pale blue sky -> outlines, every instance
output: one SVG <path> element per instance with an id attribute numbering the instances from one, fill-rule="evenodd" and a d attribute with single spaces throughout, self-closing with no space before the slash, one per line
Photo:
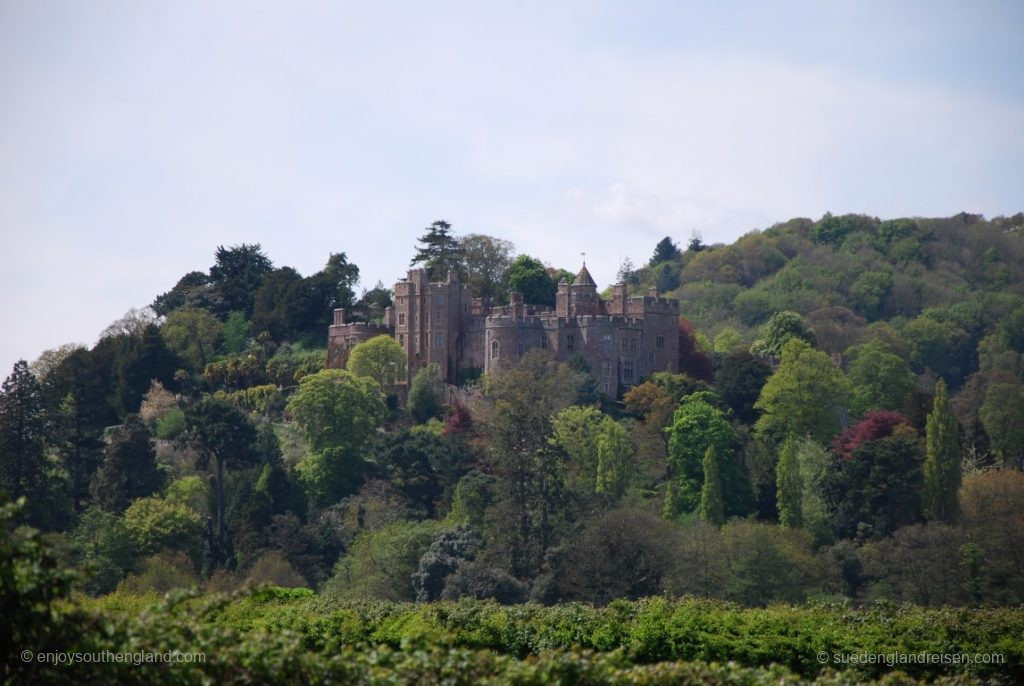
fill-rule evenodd
<path id="1" fill-rule="evenodd" d="M 0 1 L 0 378 L 20 356 L 32 360 L 44 349 L 75 340 L 91 345 L 106 324 L 171 287 L 184 272 L 209 268 L 216 245 L 261 242 L 275 263 L 313 273 L 332 252 L 344 251 L 362 268 L 364 287 L 381 278 L 389 286 L 406 268 L 417 235 L 434 219 L 449 219 L 457 231 L 494 233 L 554 265 L 576 269 L 581 250 L 602 287 L 612 279 L 622 256 L 644 261 L 664 234 L 683 242 L 697 229 L 708 242 L 725 241 L 789 217 L 853 211 L 881 215 L 1011 214 L 1024 209 L 1024 2 L 656 2 L 276 3 Z"/>

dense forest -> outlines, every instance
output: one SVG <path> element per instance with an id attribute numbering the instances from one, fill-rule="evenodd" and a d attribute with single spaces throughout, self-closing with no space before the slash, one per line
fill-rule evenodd
<path id="1" fill-rule="evenodd" d="M 538 349 L 505 374 L 472 380 L 455 403 L 430 365 L 400 395 L 381 372 L 402 350 L 386 336 L 359 344 L 345 370 L 323 368 L 331 309 L 344 306 L 356 320 L 379 321 L 391 298 L 383 284 L 359 292 L 359 268 L 339 252 L 311 277 L 274 264 L 257 244 L 218 248 L 209 271 L 191 271 L 147 307 L 110 324 L 93 347 L 68 345 L 16 365 L 0 390 L 0 478 L 7 497 L 24 500 L 6 526 L 8 537 L 33 528 L 81 595 L 138 594 L 184 587 L 226 592 L 250 584 L 307 587 L 336 600 L 434 601 L 473 598 L 509 603 L 606 602 L 660 595 L 708 597 L 749 605 L 831 599 L 859 603 L 888 599 L 924 605 L 1007 605 L 1024 599 L 1024 214 L 993 220 L 964 213 L 947 219 L 879 219 L 855 215 L 790 220 L 724 245 L 705 245 L 696 233 L 683 248 L 667 236 L 639 268 L 626 259 L 618 276 L 636 294 L 653 287 L 680 301 L 680 374 L 655 373 L 617 398 L 601 396 L 586 364 L 558 363 Z M 515 290 L 536 304 L 550 303 L 561 272 L 496 237 L 457 234 L 437 221 L 408 255 L 436 275 L 458 269 L 475 294 L 499 302 Z"/>

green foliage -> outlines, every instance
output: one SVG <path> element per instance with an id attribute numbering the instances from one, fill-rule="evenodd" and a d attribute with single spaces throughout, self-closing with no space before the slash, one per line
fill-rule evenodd
<path id="1" fill-rule="evenodd" d="M 94 595 L 113 591 L 124 575 L 132 567 L 136 554 L 136 547 L 128 530 L 120 517 L 96 508 L 89 508 L 82 514 L 77 525 L 67 539 L 74 564 L 83 573 L 77 584 L 86 592 Z"/>
<path id="2" fill-rule="evenodd" d="M 840 411 L 848 402 L 849 382 L 841 370 L 835 367 L 826 354 L 815 350 L 798 337 L 787 342 L 783 348 L 779 367 L 763 387 L 755 408 L 762 410 L 763 414 L 756 424 L 758 430 L 781 438 L 786 435 L 809 436 L 823 442 L 828 440 L 838 431 Z"/>
<path id="3" fill-rule="evenodd" d="M 440 367 L 438 363 L 429 363 L 416 372 L 410 385 L 407 403 L 407 410 L 417 422 L 422 423 L 440 416 L 443 406 L 443 388 L 440 373 Z"/>
<path id="4" fill-rule="evenodd" d="M 1024 469 L 1024 385 L 1017 379 L 1006 382 L 999 382 L 991 384 L 986 392 L 984 401 L 979 411 L 979 416 L 997 454 L 1007 466 Z"/>
<path id="5" fill-rule="evenodd" d="M 958 426 L 949 404 L 945 381 L 940 379 L 936 385 L 932 411 L 928 416 L 926 426 L 926 455 L 924 467 L 924 511 L 929 519 L 949 523 L 954 521 L 958 512 L 958 494 L 961 483 L 961 458 Z"/>
<path id="6" fill-rule="evenodd" d="M 206 310 L 197 308 L 183 307 L 170 312 L 160 331 L 169 348 L 195 372 L 200 373 L 213 356 L 222 335 L 223 326 L 217 318 Z"/>
<path id="7" fill-rule="evenodd" d="M 532 304 L 554 306 L 556 285 L 541 261 L 526 255 L 519 255 L 513 260 L 508 269 L 508 282 L 510 291 L 523 293 L 524 302 Z"/>
<path id="8" fill-rule="evenodd" d="M 507 287 L 508 271 L 514 251 L 513 243 L 495 237 L 479 234 L 469 234 L 460 239 L 459 244 L 466 280 L 474 297 L 483 297 L 499 303 L 507 298 Z"/>
<path id="9" fill-rule="evenodd" d="M 596 438 L 597 456 L 597 463 L 595 492 L 607 494 L 615 498 L 621 497 L 625 492 L 632 474 L 634 448 L 627 431 L 622 425 L 609 417 L 602 421 Z"/>
<path id="10" fill-rule="evenodd" d="M 184 552 L 197 559 L 203 531 L 201 519 L 197 513 L 184 505 L 159 498 L 140 498 L 132 503 L 125 512 L 123 518 L 124 525 L 137 551 L 142 554 L 151 554 L 165 549 Z"/>
<path id="11" fill-rule="evenodd" d="M 157 421 L 154 433 L 157 438 L 164 440 L 171 440 L 177 438 L 185 431 L 186 427 L 185 412 L 179 408 L 172 408 Z"/>
<path id="12" fill-rule="evenodd" d="M 703 482 L 701 489 L 700 503 L 698 513 L 701 519 L 713 525 L 720 526 L 725 522 L 725 512 L 719 474 L 718 462 L 716 458 L 714 444 L 708 446 L 702 462 Z"/>
<path id="13" fill-rule="evenodd" d="M 869 410 L 876 409 L 899 410 L 915 385 L 915 376 L 905 361 L 893 352 L 891 346 L 879 339 L 873 339 L 867 343 L 850 349 L 847 354 L 851 359 L 848 377 L 852 387 L 851 411 L 859 416 Z"/>
<path id="14" fill-rule="evenodd" d="M 815 336 L 798 313 L 790 311 L 782 311 L 773 315 L 766 324 L 762 326 L 759 332 L 759 338 L 751 345 L 751 352 L 757 355 L 778 357 L 786 343 L 793 338 L 797 338 L 813 346 L 815 342 Z"/>
<path id="15" fill-rule="evenodd" d="M 232 311 L 242 311 L 248 318 L 252 313 L 253 296 L 261 284 L 264 277 L 274 269 L 270 259 L 263 253 L 260 244 L 242 244 L 228 248 L 219 245 L 215 254 L 216 263 L 209 270 L 210 282 L 222 305 L 221 315 L 225 316 Z"/>
<path id="16" fill-rule="evenodd" d="M 347 365 L 347 369 L 357 376 L 370 378 L 377 382 L 381 390 L 394 384 L 397 379 L 405 375 L 406 355 L 404 350 L 393 337 L 386 335 L 381 335 L 360 343 L 353 347 L 349 354 Z"/>
<path id="17" fill-rule="evenodd" d="M 318 452 L 328 448 L 339 448 L 350 452 L 358 450 L 384 418 L 386 412 L 382 395 L 374 382 L 343 370 L 329 369 L 302 377 L 298 390 L 290 399 L 287 406 L 288 411 L 303 430 L 311 448 Z"/>
<path id="18" fill-rule="evenodd" d="M 345 556 L 339 561 L 334 575 L 325 588 L 325 593 L 345 598 L 371 598 L 396 601 L 412 601 L 415 597 L 412 578 L 421 558 L 444 525 L 439 522 L 429 520 L 420 522 L 401 522 L 373 531 L 363 531 L 355 540 Z"/>
<path id="19" fill-rule="evenodd" d="M 715 397 L 707 392 L 699 392 L 685 397 L 676 410 L 669 430 L 669 463 L 677 483 L 677 501 L 685 512 L 697 509 L 704 480 L 703 460 L 709 447 L 713 447 L 721 482 L 720 486 L 725 506 L 725 517 L 745 514 L 746 498 L 749 485 L 746 481 L 746 476 L 734 459 L 738 441 L 736 431 L 726 418 L 723 412 L 708 402 Z"/>
<path id="20" fill-rule="evenodd" d="M 598 463 L 598 436 L 606 416 L 595 407 L 572 405 L 551 416 L 552 443 L 565 453 L 567 458 L 566 463 L 567 483 L 573 487 L 584 492 L 592 490 L 597 481 Z"/>
<path id="21" fill-rule="evenodd" d="M 243 311 L 231 311 L 228 316 L 221 331 L 222 336 L 221 347 L 222 352 L 228 355 L 233 355 L 241 353 L 247 348 L 251 335 L 251 327 Z"/>
<path id="22" fill-rule="evenodd" d="M 804 487 L 798 458 L 796 452 L 796 442 L 792 436 L 788 436 L 784 442 L 780 451 L 776 474 L 777 496 L 777 504 L 780 522 L 783 527 L 790 528 L 801 528 L 803 524 L 803 513 Z"/>

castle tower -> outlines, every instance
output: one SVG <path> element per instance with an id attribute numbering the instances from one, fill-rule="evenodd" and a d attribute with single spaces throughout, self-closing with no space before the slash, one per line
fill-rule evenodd
<path id="1" fill-rule="evenodd" d="M 596 283 L 591 276 L 584 263 L 573 283 L 569 286 L 568 309 L 568 316 L 597 315 L 599 311 L 599 302 Z"/>

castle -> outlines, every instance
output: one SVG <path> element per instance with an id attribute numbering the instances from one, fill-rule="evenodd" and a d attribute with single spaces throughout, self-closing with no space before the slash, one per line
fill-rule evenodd
<path id="1" fill-rule="evenodd" d="M 678 301 L 659 296 L 655 288 L 646 296 L 627 296 L 625 284 L 614 284 L 610 300 L 600 299 L 595 282 L 584 264 L 571 284 L 564 280 L 558 284 L 554 308 L 524 304 L 522 293 L 512 293 L 508 305 L 492 307 L 484 299 L 471 297 L 467 286 L 452 272 L 446 282 L 429 282 L 425 270 L 414 269 L 393 287 L 393 305 L 386 310 L 384 324 L 347 322 L 345 309 L 335 310 L 328 340 L 328 367 L 344 367 L 351 347 L 379 335 L 393 336 L 406 352 L 407 367 L 397 373 L 404 385 L 421 368 L 431 362 L 439 364 L 443 380 L 454 384 L 482 373 L 492 374 L 513 367 L 526 352 L 535 348 L 550 351 L 557 360 L 566 361 L 578 356 L 584 358 L 603 393 L 615 397 L 653 371 L 678 371 Z"/>

